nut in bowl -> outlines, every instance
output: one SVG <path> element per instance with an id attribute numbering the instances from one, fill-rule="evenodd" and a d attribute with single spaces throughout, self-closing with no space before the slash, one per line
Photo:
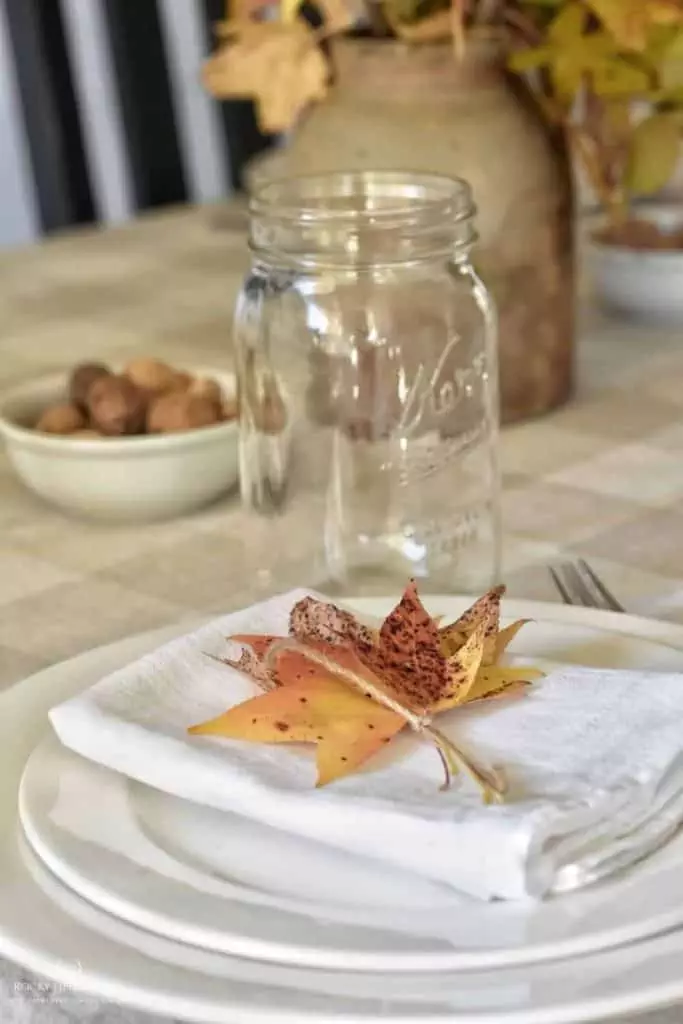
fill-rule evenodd
<path id="1" fill-rule="evenodd" d="M 234 375 L 210 368 L 176 369 L 152 359 L 138 359 L 116 372 L 101 364 L 85 364 L 68 373 L 43 377 L 12 389 L 0 398 L 0 428 L 10 462 L 25 485 L 42 498 L 69 513 L 102 521 L 139 522 L 164 519 L 192 512 L 212 502 L 236 485 L 238 477 L 238 430 Z"/>

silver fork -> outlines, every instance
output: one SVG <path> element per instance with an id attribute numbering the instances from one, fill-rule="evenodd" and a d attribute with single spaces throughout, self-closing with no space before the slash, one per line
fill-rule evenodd
<path id="1" fill-rule="evenodd" d="M 568 561 L 555 566 L 550 566 L 549 571 L 554 583 L 564 602 L 570 605 L 582 605 L 588 607 L 605 609 L 617 612 L 624 612 L 625 608 L 619 602 L 595 572 L 582 558 L 576 561 Z"/>

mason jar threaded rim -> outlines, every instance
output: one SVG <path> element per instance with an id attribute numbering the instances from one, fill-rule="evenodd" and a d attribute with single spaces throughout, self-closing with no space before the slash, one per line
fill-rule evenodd
<path id="1" fill-rule="evenodd" d="M 383 232 L 391 249 L 391 240 L 395 241 L 396 259 L 388 251 L 381 257 L 377 252 L 371 262 L 403 262 L 441 254 L 468 251 L 476 239 L 474 223 L 476 208 L 469 184 L 460 178 L 420 172 L 388 170 L 352 170 L 328 172 L 266 180 L 255 184 L 250 195 L 250 245 L 254 252 L 305 261 L 319 262 L 326 257 L 334 262 L 359 263 L 358 255 L 369 238 L 377 239 Z"/>
<path id="2" fill-rule="evenodd" d="M 385 170 L 361 171 L 335 171 L 272 179 L 256 184 L 251 193 L 249 206 L 251 214 L 275 216 L 279 219 L 313 220 L 320 223 L 327 220 L 400 219 L 420 213 L 451 217 L 458 223 L 474 217 L 476 210 L 469 184 L 461 178 L 418 172 Z M 344 208 L 341 204 L 334 208 L 323 204 L 346 198 L 396 200 L 385 207 Z"/>

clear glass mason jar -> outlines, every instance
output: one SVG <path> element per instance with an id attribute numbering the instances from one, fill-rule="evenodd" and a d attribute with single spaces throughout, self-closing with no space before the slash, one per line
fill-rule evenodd
<path id="1" fill-rule="evenodd" d="M 415 576 L 425 591 L 480 591 L 499 579 L 499 533 L 498 405 L 495 319 L 491 299 L 469 260 L 475 237 L 475 209 L 469 187 L 461 180 L 401 172 L 327 173 L 267 183 L 253 191 L 250 207 L 250 245 L 253 261 L 236 306 L 235 337 L 239 387 L 241 492 L 244 505 L 260 514 L 286 516 L 306 554 L 305 577 L 297 582 L 324 585 L 330 590 L 393 592 Z"/>

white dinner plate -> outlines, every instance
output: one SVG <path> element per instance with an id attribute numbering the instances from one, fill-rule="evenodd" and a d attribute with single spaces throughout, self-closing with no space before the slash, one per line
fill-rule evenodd
<path id="1" fill-rule="evenodd" d="M 483 969 L 577 955 L 634 941 L 683 924 L 683 839 L 676 839 L 637 868 L 578 892 L 538 902 L 488 903 L 457 896 L 448 888 L 231 815 L 184 801 L 141 785 L 66 751 L 49 735 L 30 759 L 20 790 L 20 816 L 30 844 L 52 873 L 81 897 L 122 920 L 158 934 L 211 951 L 302 967 L 372 971 L 426 971 Z M 644 669 L 683 669 L 683 630 L 642 620 L 558 606 L 507 602 L 505 616 L 535 619 L 518 638 L 514 651 L 528 658 Z M 434 612 L 454 617 L 463 606 L 462 599 L 431 600 Z M 369 600 L 351 602 L 367 615 L 383 615 L 389 603 Z M 91 682 L 105 673 L 95 664 Z"/>
<path id="2" fill-rule="evenodd" d="M 420 976 L 334 973 L 278 966 L 209 953 L 136 929 L 80 899 L 51 875 L 22 842 L 17 814 L 19 782 L 29 754 L 45 734 L 47 709 L 90 685 L 94 679 L 138 657 L 184 631 L 177 627 L 132 638 L 88 653 L 28 679 L 0 696 L 0 954 L 48 977 L 67 992 L 82 992 L 126 1006 L 202 1024 L 352 1024 L 446 1024 L 567 1024 L 650 1010 L 683 999 L 683 933 L 677 932 L 623 948 L 576 959 L 482 972 Z M 618 639 L 620 624 L 634 637 L 624 647 L 642 646 L 651 667 L 672 667 L 671 658 L 683 649 L 683 629 L 662 624 L 615 620 L 610 616 L 557 608 L 557 619 L 592 629 L 591 661 L 605 645 L 615 647 L 611 662 L 623 648 Z"/>
<path id="3" fill-rule="evenodd" d="M 138 929 L 104 913 L 73 894 L 53 877 L 19 839 L 17 849 L 20 871 L 9 873 L 15 900 L 3 913 L 3 935 L 11 921 L 13 955 L 23 964 L 51 978 L 72 1003 L 81 992 L 127 1006 L 201 1024 L 361 1024 L 570 1024 L 632 1014 L 668 1005 L 683 999 L 683 980 L 680 969 L 683 936 L 680 932 L 583 958 L 482 972 L 431 975 L 330 972 L 262 963 L 202 951 Z M 0 858 L 4 870 L 9 861 Z"/>
<path id="4" fill-rule="evenodd" d="M 45 733 L 47 709 L 91 684 L 93 679 L 141 655 L 182 632 L 178 627 L 132 638 L 86 654 L 35 676 L 0 695 L 0 954 L 46 976 L 67 993 L 81 992 L 126 1006 L 202 1024 L 361 1024 L 554 1024 L 593 1020 L 654 1009 L 683 999 L 683 933 L 678 932 L 619 949 L 582 958 L 482 972 L 420 976 L 333 973 L 273 965 L 212 954 L 142 931 L 102 912 L 68 890 L 45 869 L 21 840 L 17 814 L 18 786 L 28 755 Z M 642 635 L 653 667 L 671 667 L 670 652 L 683 650 L 683 629 L 640 622 L 633 635 Z M 575 626 L 595 624 L 594 643 L 620 644 L 610 630 L 611 618 L 577 610 L 570 615 Z"/>

